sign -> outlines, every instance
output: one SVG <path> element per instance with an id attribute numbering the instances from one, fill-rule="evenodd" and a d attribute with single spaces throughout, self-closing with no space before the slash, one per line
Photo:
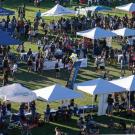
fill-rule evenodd
<path id="1" fill-rule="evenodd" d="M 71 71 L 69 78 L 67 82 L 67 87 L 71 89 L 73 89 L 74 84 L 76 80 L 77 76 L 79 70 L 81 65 L 81 61 L 78 61 L 74 63 L 73 68 Z"/>

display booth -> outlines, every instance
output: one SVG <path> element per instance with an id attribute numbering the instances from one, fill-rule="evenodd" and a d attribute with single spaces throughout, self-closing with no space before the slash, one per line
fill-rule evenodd
<path id="1" fill-rule="evenodd" d="M 98 113 L 98 116 L 105 115 L 106 113 L 107 106 L 107 102 L 108 94 L 111 94 L 117 92 L 124 92 L 125 89 L 121 86 L 116 85 L 106 80 L 99 78 L 97 79 L 91 80 L 76 84 L 76 89 L 79 90 L 80 90 L 87 93 L 91 95 L 98 95 L 99 97 Z"/>

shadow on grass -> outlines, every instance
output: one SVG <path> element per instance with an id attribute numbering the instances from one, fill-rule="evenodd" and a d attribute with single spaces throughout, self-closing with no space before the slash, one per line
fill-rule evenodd
<path id="1" fill-rule="evenodd" d="M 68 135 L 78 135 L 78 129 L 75 127 L 73 127 L 73 123 L 76 121 L 72 120 L 71 119 L 71 124 L 66 124 L 66 126 L 64 122 L 59 123 L 55 123 L 53 122 L 47 123 L 42 127 L 36 128 L 32 130 L 32 134 L 34 135 L 38 135 L 40 133 L 40 135 L 54 135 L 55 133 L 55 127 L 56 127 L 60 128 L 62 132 L 68 133 Z M 41 134 L 40 130 L 41 131 L 43 132 Z"/>
<path id="2" fill-rule="evenodd" d="M 120 112 L 122 113 L 114 113 L 113 116 L 110 117 L 106 116 L 93 116 L 96 121 L 100 124 L 101 129 L 101 133 L 106 134 L 124 134 L 124 131 L 118 126 L 113 128 L 112 126 L 112 128 L 108 128 L 109 123 L 110 125 L 110 120 L 112 119 L 114 123 L 118 124 L 119 126 L 120 120 L 124 120 L 126 123 L 126 125 L 130 125 L 131 123 L 135 123 L 135 117 L 133 116 L 127 116 L 125 112 Z"/>

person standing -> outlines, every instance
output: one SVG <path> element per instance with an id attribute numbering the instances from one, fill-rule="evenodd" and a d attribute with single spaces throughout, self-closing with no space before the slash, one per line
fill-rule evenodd
<path id="1" fill-rule="evenodd" d="M 10 70 L 8 59 L 7 57 L 4 57 L 3 64 L 3 85 L 6 85 L 8 82 L 8 78 Z"/>
<path id="2" fill-rule="evenodd" d="M 3 62 L 3 71 L 8 69 L 6 68 L 9 68 L 9 62 L 7 57 L 5 55 Z"/>
<path id="3" fill-rule="evenodd" d="M 32 119 L 34 120 L 35 119 L 36 111 L 36 106 L 35 101 L 32 101 L 30 104 L 30 110 L 32 114 Z"/>
<path id="4" fill-rule="evenodd" d="M 3 86 L 7 84 L 8 82 L 9 72 L 8 68 L 6 68 L 3 73 Z"/>
<path id="5" fill-rule="evenodd" d="M 126 53 L 125 51 L 122 55 L 121 60 L 120 58 L 121 69 L 121 73 L 125 73 L 124 74 L 126 73 L 126 69 L 127 59 Z"/>
<path id="6" fill-rule="evenodd" d="M 41 18 L 41 12 L 40 9 L 37 13 L 36 11 L 36 17 L 39 21 Z"/>
<path id="7" fill-rule="evenodd" d="M 40 71 L 39 70 L 40 59 L 39 55 L 36 59 L 36 72 Z"/>
<path id="8" fill-rule="evenodd" d="M 56 78 L 60 77 L 60 71 L 59 62 L 60 61 L 56 62 L 55 67 L 56 74 Z"/>
<path id="9" fill-rule="evenodd" d="M 39 68 L 40 74 L 43 70 L 44 59 L 42 55 L 41 55 L 39 63 Z"/>
<path id="10" fill-rule="evenodd" d="M 107 102 L 108 103 L 107 112 L 108 115 L 112 115 L 113 108 L 114 98 L 113 100 L 111 93 L 108 97 Z"/>
<path id="11" fill-rule="evenodd" d="M 31 56 L 30 55 L 27 62 L 28 68 L 28 72 L 32 71 L 32 68 L 33 64 Z"/>
<path id="12" fill-rule="evenodd" d="M 12 75 L 13 79 L 15 79 L 15 75 L 17 71 L 18 65 L 15 63 L 13 63 L 12 71 Z"/>
<path id="13" fill-rule="evenodd" d="M 48 103 L 46 109 L 45 113 L 44 122 L 45 120 L 48 124 L 50 120 L 49 121 L 50 117 L 50 110 L 51 110 L 49 105 Z"/>

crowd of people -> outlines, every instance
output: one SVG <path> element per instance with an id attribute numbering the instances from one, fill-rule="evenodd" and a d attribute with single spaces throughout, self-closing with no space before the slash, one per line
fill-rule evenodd
<path id="1" fill-rule="evenodd" d="M 106 40 L 100 41 L 95 41 L 93 46 L 91 40 L 87 39 L 79 40 L 81 39 L 74 39 L 69 36 L 68 33 L 74 34 L 78 31 L 84 30 L 98 26 L 107 29 L 115 30 L 116 29 L 124 27 L 134 28 L 135 26 L 134 20 L 133 18 L 131 19 L 126 16 L 122 18 L 120 18 L 116 16 L 113 17 L 108 15 L 109 16 L 103 16 L 95 14 L 94 16 L 88 17 L 82 16 L 84 17 L 74 17 L 70 19 L 68 19 L 62 18 L 57 21 L 53 21 L 48 24 L 42 19 L 41 18 L 41 14 L 39 10 L 37 14 L 36 12 L 36 19 L 35 17 L 34 22 L 33 26 L 32 24 L 29 20 L 27 21 L 22 18 L 23 19 L 17 20 L 14 16 L 11 20 L 8 16 L 6 21 L 4 18 L 1 23 L 2 30 L 3 29 L 5 29 L 11 32 L 14 36 L 19 37 L 23 36 L 25 37 L 31 42 L 37 43 L 40 53 L 37 57 L 37 59 L 41 59 L 42 62 L 44 58 L 50 60 L 55 59 L 61 59 L 66 57 L 69 58 L 69 57 L 72 53 L 76 53 L 78 57 L 85 58 L 87 57 L 87 54 L 88 50 L 93 48 L 93 55 L 95 58 L 95 63 L 97 68 L 100 67 L 101 69 L 105 69 L 106 61 L 111 64 L 117 62 L 118 55 L 122 53 L 122 57 L 119 60 L 119 61 L 121 65 L 121 73 L 123 70 L 125 74 L 125 66 L 129 61 L 129 66 L 127 67 L 131 67 L 133 73 L 134 73 L 134 39 L 132 42 L 130 37 L 126 39 L 122 39 L 122 49 L 120 50 L 109 47 Z M 18 52 L 24 52 L 25 50 L 23 45 L 19 45 L 17 49 Z M 43 31 L 44 31 L 44 35 L 40 37 L 39 34 L 39 26 L 41 26 Z M 32 64 L 33 63 L 29 62 L 28 66 L 31 66 Z M 41 62 L 41 70 L 43 64 Z M 31 61 L 30 57 L 28 60 Z M 129 46 L 132 44 L 133 46 Z M 29 53 L 28 56 L 30 56 Z"/>
<path id="2" fill-rule="evenodd" d="M 23 134 L 24 133 L 27 134 L 31 132 L 30 129 L 35 128 L 33 127 L 37 127 L 41 125 L 42 121 L 40 120 L 41 116 L 36 110 L 36 105 L 34 101 L 28 104 L 24 103 L 21 103 L 17 113 L 13 112 L 13 109 L 10 101 L 5 101 L 4 103 L 0 102 L 0 133 L 3 135 L 8 134 L 8 130 L 7 129 L 19 128 Z"/>
<path id="3" fill-rule="evenodd" d="M 135 29 L 135 17 L 130 18 L 126 15 L 122 17 L 106 15 L 106 16 L 100 14 L 94 13 L 87 16 L 78 16 L 67 18 L 62 17 L 56 20 L 48 22 L 41 17 L 41 11 L 36 12 L 33 22 L 27 19 L 25 14 L 25 6 L 18 9 L 18 18 L 14 17 L 16 16 L 11 17 L 7 16 L 7 18 L 1 20 L 0 24 L 0 28 L 5 31 L 7 31 L 16 38 L 25 38 L 29 43 L 33 43 L 37 45 L 37 52 L 35 56 L 32 47 L 26 52 L 25 48 L 24 44 L 18 45 L 16 50 L 20 57 L 19 58 L 14 55 L 10 47 L 11 46 L 6 47 L 0 46 L 0 54 L 1 68 L 3 72 L 3 85 L 8 84 L 9 80 L 10 73 L 15 80 L 16 78 L 16 74 L 20 60 L 22 60 L 27 64 L 28 72 L 32 72 L 34 63 L 35 65 L 35 72 L 42 73 L 44 65 L 44 61 L 52 61 L 56 60 L 58 62 L 55 64 L 56 76 L 58 79 L 60 76 L 60 66 L 59 64 L 61 60 L 64 65 L 64 69 L 68 69 L 69 73 L 72 69 L 74 63 L 70 57 L 73 53 L 77 55 L 78 59 L 92 57 L 94 60 L 96 72 L 100 70 L 104 72 L 103 79 L 111 80 L 108 75 L 110 73 L 106 69 L 107 66 L 120 64 L 120 72 L 123 77 L 127 69 L 131 70 L 133 75 L 135 72 L 135 40 L 130 37 L 125 38 L 119 37 L 112 39 L 117 42 L 120 41 L 121 49 L 114 49 L 105 39 L 101 40 L 92 40 L 85 38 L 81 39 L 72 37 L 76 36 L 76 32 L 84 30 L 91 29 L 95 27 L 100 27 L 109 30 L 114 30 L 126 27 L 130 28 Z M 107 113 L 110 117 L 113 113 L 114 109 L 119 112 L 127 109 L 129 98 L 131 105 L 127 115 L 132 115 L 132 109 L 135 108 L 134 97 L 133 98 L 134 92 L 130 96 L 128 92 L 127 97 L 125 97 L 121 94 L 117 94 L 113 96 L 109 94 L 107 101 L 108 106 Z M 60 107 L 56 110 L 55 115 L 51 111 L 50 105 L 47 105 L 44 114 L 44 122 L 56 121 L 62 118 L 63 121 L 69 121 L 72 115 L 78 115 L 78 108 L 74 105 L 74 101 L 70 100 L 73 102 L 69 106 L 63 107 L 65 106 Z M 76 125 L 80 128 L 80 135 L 99 134 L 100 130 L 98 126 L 89 115 L 85 118 L 80 117 Z M 21 103 L 18 113 L 25 122 L 26 118 L 26 112 L 31 112 L 31 118 L 28 122 L 34 121 L 38 122 L 40 115 L 36 110 L 36 106 L 35 102 L 28 104 Z M 11 102 L 4 103 L 4 101 L 2 105 L 0 102 L 0 121 L 1 123 L 9 111 L 11 113 Z M 34 5 L 38 7 L 40 4 L 41 0 L 29 0 L 29 2 L 34 2 Z M 55 128 L 56 135 L 61 135 L 59 128 Z M 125 129 L 125 122 L 121 121 L 120 125 Z M 135 133 L 133 124 L 130 132 Z M 21 53 L 27 52 L 25 56 L 21 57 Z M 109 125 L 114 124 L 111 119 Z M 92 5 L 92 1 L 89 1 Z M 94 1 L 99 3 L 100 1 Z M 62 1 L 57 1 L 58 3 Z"/>

